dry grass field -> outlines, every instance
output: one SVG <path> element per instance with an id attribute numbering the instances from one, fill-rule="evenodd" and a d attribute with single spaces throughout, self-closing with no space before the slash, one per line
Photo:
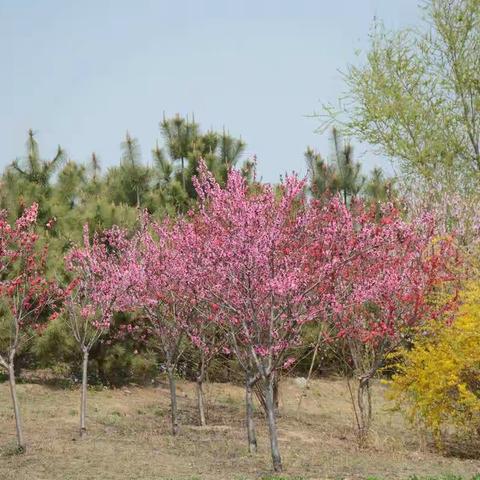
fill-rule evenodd
<path id="1" fill-rule="evenodd" d="M 208 426 L 202 429 L 196 425 L 194 385 L 179 381 L 179 402 L 182 424 L 181 432 L 176 439 L 170 435 L 168 390 L 166 384 L 156 388 L 130 388 L 89 392 L 88 438 L 79 441 L 77 431 L 79 396 L 77 390 L 63 390 L 35 384 L 18 385 L 29 451 L 23 455 L 14 455 L 14 426 L 7 383 L 0 384 L 0 480 L 7 480 L 170 479 L 174 480 L 213 479 L 238 480 L 276 478 L 271 476 L 267 429 L 261 414 L 257 414 L 259 453 L 255 456 L 248 455 L 243 424 L 243 390 L 239 387 L 223 384 L 208 385 Z M 469 478 L 480 471 L 480 461 L 443 456 L 422 445 L 418 435 L 407 429 L 400 416 L 388 411 L 389 406 L 383 399 L 383 386 L 375 386 L 376 412 L 371 448 L 361 450 L 355 446 L 352 415 L 345 383 L 340 380 L 318 380 L 313 382 L 299 412 L 297 406 L 301 389 L 292 378 L 281 384 L 279 435 L 285 470 L 281 478 L 310 479 L 350 479 L 375 477 L 389 479 L 405 479 L 412 475 L 429 476 L 454 474 Z"/>

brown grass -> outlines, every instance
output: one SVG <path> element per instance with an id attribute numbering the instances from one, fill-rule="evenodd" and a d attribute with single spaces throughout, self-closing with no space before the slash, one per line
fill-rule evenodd
<path id="1" fill-rule="evenodd" d="M 248 455 L 243 424 L 243 389 L 222 383 L 207 386 L 209 426 L 203 429 L 196 426 L 195 396 L 194 385 L 179 381 L 179 402 L 182 424 L 181 432 L 177 438 L 170 436 L 168 391 L 165 385 L 158 388 L 133 388 L 89 392 L 88 419 L 89 434 L 85 440 L 79 440 L 77 434 L 79 391 L 61 390 L 33 384 L 18 385 L 28 447 L 25 455 L 13 455 L 14 426 L 7 383 L 0 385 L 0 480 L 161 479 L 215 479 L 236 480 L 257 479 L 271 473 L 267 431 L 262 415 L 258 412 L 259 455 Z M 279 431 L 281 450 L 285 467 L 284 478 L 299 477 L 307 479 L 365 478 L 371 476 L 390 478 L 406 478 L 411 475 L 453 474 L 471 476 L 480 471 L 480 461 L 446 457 L 422 447 L 418 436 L 407 429 L 399 415 L 388 411 L 380 384 L 375 387 L 376 411 L 371 448 L 360 450 L 355 445 L 352 414 L 345 383 L 340 380 L 314 380 L 302 403 L 301 412 L 296 411 L 301 390 L 292 378 L 281 384 Z"/>

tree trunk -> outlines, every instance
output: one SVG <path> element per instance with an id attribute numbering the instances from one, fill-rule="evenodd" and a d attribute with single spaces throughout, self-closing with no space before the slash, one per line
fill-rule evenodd
<path id="1" fill-rule="evenodd" d="M 278 376 L 275 375 L 273 381 L 273 400 L 276 418 L 280 415 L 279 404 L 279 381 Z"/>
<path id="2" fill-rule="evenodd" d="M 80 412 L 80 436 L 81 438 L 85 436 L 87 431 L 86 428 L 86 419 L 87 399 L 88 377 L 87 378 L 89 352 L 85 349 L 83 353 L 82 374 L 81 399 Z"/>
<path id="3" fill-rule="evenodd" d="M 266 417 L 268 415 L 266 402 L 265 395 L 265 390 L 261 385 L 257 383 L 254 388 L 254 392 L 257 398 L 263 409 Z M 275 410 L 276 417 L 281 413 L 279 411 L 279 381 L 277 377 L 278 376 L 274 376 L 272 381 L 273 389 L 273 399 Z"/>
<path id="4" fill-rule="evenodd" d="M 264 388 L 261 384 L 257 383 L 253 386 L 253 391 L 264 412 L 265 416 L 267 416 L 267 408 L 266 404 Z"/>
<path id="5" fill-rule="evenodd" d="M 174 436 L 178 434 L 179 428 L 178 422 L 177 407 L 176 384 L 175 382 L 174 371 L 172 368 L 168 368 L 167 371 L 169 381 L 171 402 L 171 411 L 172 429 L 172 433 Z"/>
<path id="6" fill-rule="evenodd" d="M 359 415 L 358 421 L 359 423 L 359 427 L 358 438 L 360 446 L 364 446 L 367 442 L 369 433 L 372 416 L 372 407 L 370 385 L 370 378 L 360 378 L 357 393 L 357 400 Z"/>
<path id="7" fill-rule="evenodd" d="M 247 376 L 246 383 L 246 423 L 247 429 L 248 445 L 249 453 L 257 453 L 257 442 L 256 437 L 255 426 L 253 417 L 254 409 L 253 404 L 253 400 L 252 385 L 249 376 Z"/>
<path id="8" fill-rule="evenodd" d="M 24 453 L 26 450 L 26 445 L 24 439 L 21 420 L 21 416 L 18 401 L 16 390 L 16 383 L 15 379 L 14 364 L 12 359 L 8 365 L 9 377 L 9 382 L 10 390 L 14 412 L 15 419 L 18 450 L 19 453 Z"/>
<path id="9" fill-rule="evenodd" d="M 202 427 L 206 426 L 205 407 L 205 400 L 203 388 L 203 383 L 205 379 L 206 375 L 206 366 L 205 353 L 201 350 L 200 356 L 200 360 L 199 371 L 198 375 L 196 379 L 197 391 L 197 401 L 199 417 L 199 422 Z"/>
<path id="10" fill-rule="evenodd" d="M 282 472 L 282 467 L 281 458 L 278 443 L 274 398 L 274 387 L 273 389 L 274 378 L 270 376 L 264 380 L 265 384 L 265 398 L 267 409 L 267 418 L 268 422 L 272 457 L 273 467 L 275 472 Z"/>
<path id="11" fill-rule="evenodd" d="M 205 412 L 204 403 L 203 380 L 203 375 L 201 375 L 197 378 L 196 382 L 197 386 L 197 395 L 198 409 L 200 426 L 204 427 L 206 424 Z"/>

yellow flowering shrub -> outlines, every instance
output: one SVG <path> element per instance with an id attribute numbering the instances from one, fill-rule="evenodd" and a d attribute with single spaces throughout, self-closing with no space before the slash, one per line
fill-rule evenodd
<path id="1" fill-rule="evenodd" d="M 389 393 L 399 406 L 403 406 L 408 417 L 413 422 L 422 422 L 440 442 L 442 431 L 453 426 L 457 432 L 472 433 L 480 433 L 480 282 L 468 283 L 460 296 L 461 304 L 452 325 L 447 326 L 442 322 L 433 322 L 416 336 L 413 349 L 400 351 L 400 360 L 398 364 L 398 373 L 393 376 Z"/>

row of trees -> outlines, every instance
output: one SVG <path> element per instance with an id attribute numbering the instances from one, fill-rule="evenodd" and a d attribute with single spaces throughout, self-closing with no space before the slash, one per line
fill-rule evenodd
<path id="1" fill-rule="evenodd" d="M 221 132 L 210 131 L 203 133 L 194 119 L 184 118 L 178 115 L 172 118 L 164 118 L 160 124 L 160 132 L 164 142 L 164 148 L 159 147 L 158 142 L 151 152 L 152 161 L 149 166 L 143 162 L 138 140 L 127 133 L 121 145 L 120 165 L 111 167 L 103 176 L 100 159 L 93 152 L 87 165 L 79 164 L 69 158 L 64 150 L 59 146 L 56 155 L 50 160 L 41 159 L 38 145 L 33 130 L 28 131 L 25 157 L 14 161 L 4 174 L 4 184 L 8 187 L 2 198 L 5 206 L 10 202 L 16 203 L 20 193 L 27 197 L 33 196 L 47 204 L 53 194 L 57 202 L 71 208 L 84 201 L 86 194 L 104 198 L 109 203 L 148 208 L 154 211 L 163 209 L 168 212 L 184 211 L 189 205 L 188 200 L 195 195 L 190 179 L 199 159 L 203 157 L 220 182 L 225 180 L 228 169 L 238 164 L 244 152 L 245 144 L 240 138 L 233 137 L 225 131 Z M 151 198 L 156 190 L 162 190 L 160 198 Z M 247 162 L 244 166 L 246 172 L 250 168 Z M 16 189 L 12 184 L 18 184 Z"/>
<path id="2" fill-rule="evenodd" d="M 8 210 L 11 221 L 20 214 L 25 205 L 35 202 L 40 205 L 39 220 L 43 223 L 54 218 L 49 234 L 53 249 L 60 254 L 81 239 L 81 224 L 88 220 L 95 229 L 107 228 L 115 224 L 132 226 L 135 221 L 137 207 L 145 208 L 159 216 L 170 215 L 186 211 L 196 195 L 191 184 L 191 178 L 200 157 L 203 157 L 220 182 L 225 182 L 227 169 L 242 161 L 245 144 L 241 139 L 233 137 L 225 131 L 220 132 L 210 131 L 203 133 L 195 120 L 177 116 L 163 119 L 160 125 L 160 133 L 165 142 L 162 148 L 158 144 L 153 148 L 150 162 L 143 161 L 139 144 L 136 138 L 127 133 L 121 145 L 121 155 L 119 164 L 102 173 L 100 158 L 94 152 L 87 164 L 74 162 L 60 146 L 52 159 L 42 159 L 34 131 L 29 130 L 26 146 L 26 155 L 16 160 L 5 169 L 1 179 L 0 206 Z M 251 163 L 245 160 L 242 167 L 245 175 L 249 174 Z"/>
<path id="3" fill-rule="evenodd" d="M 106 168 L 95 152 L 85 164 L 72 160 L 60 146 L 52 159 L 42 156 L 35 132 L 28 131 L 25 155 L 12 162 L 4 171 L 0 180 L 0 208 L 8 211 L 9 222 L 14 222 L 27 205 L 39 204 L 37 231 L 41 245 L 49 244 L 46 267 L 49 274 L 60 277 L 65 283 L 70 276 L 64 269 L 63 258 L 68 249 L 82 241 L 82 225 L 87 221 L 93 231 L 106 229 L 116 225 L 131 229 L 135 225 L 139 206 L 159 218 L 187 210 L 195 200 L 191 177 L 200 156 L 204 157 L 220 182 L 225 182 L 227 167 L 239 164 L 245 175 L 249 175 L 250 163 L 243 159 L 245 143 L 225 132 L 203 131 L 194 118 L 165 117 L 160 123 L 160 134 L 162 141 L 153 148 L 150 159 L 142 154 L 137 140 L 127 133 L 122 145 L 119 164 Z M 110 385 L 118 385 L 132 380 L 140 383 L 151 379 L 157 372 L 157 359 L 147 354 L 133 355 L 138 346 L 114 339 L 110 345 L 99 342 L 90 353 L 91 380 Z M 60 318 L 49 326 L 41 337 L 36 336 L 18 352 L 17 373 L 23 368 L 52 367 L 74 383 L 81 374 L 81 365 L 75 345 L 68 336 L 68 325 Z M 115 323 L 123 323 L 119 317 Z"/>
<path id="4" fill-rule="evenodd" d="M 116 224 L 131 228 L 136 220 L 137 208 L 144 208 L 158 218 L 186 212 L 197 198 L 192 181 L 201 157 L 220 184 L 225 184 L 228 170 L 237 166 L 247 179 L 253 176 L 254 161 L 244 158 L 245 142 L 225 132 L 208 131 L 204 134 L 195 120 L 177 115 L 171 118 L 164 118 L 160 124 L 160 132 L 164 142 L 163 146 L 155 145 L 149 162 L 143 161 L 140 146 L 137 140 L 127 132 L 121 147 L 120 162 L 103 172 L 99 157 L 94 152 L 86 165 L 72 160 L 60 146 L 52 159 L 43 159 L 33 130 L 28 131 L 25 156 L 16 159 L 5 170 L 0 180 L 0 207 L 7 210 L 12 221 L 20 214 L 25 206 L 35 202 L 40 205 L 39 220 L 44 224 L 53 218 L 49 234 L 50 245 L 56 253 L 63 253 L 75 243 L 81 240 L 81 224 L 88 220 L 93 229 L 104 229 Z M 353 149 L 334 129 L 332 133 L 333 158 L 326 162 L 318 152 L 309 147 L 305 154 L 311 176 L 310 189 L 314 195 L 321 196 L 327 191 L 334 193 L 341 191 L 346 198 L 363 197 L 376 201 L 383 200 L 392 195 L 392 181 L 384 178 L 381 171 L 375 170 L 368 179 L 361 172 L 361 165 L 353 160 Z"/>
<path id="5" fill-rule="evenodd" d="M 53 325 L 66 325 L 83 355 L 81 434 L 85 432 L 87 370 L 92 353 L 103 336 L 121 346 L 131 342 L 159 355 L 170 381 L 173 433 L 178 432 L 175 375 L 186 349 L 196 354 L 199 424 L 205 424 L 202 387 L 209 363 L 220 356 L 235 358 L 245 380 L 247 429 L 250 451 L 256 450 L 252 390 L 260 391 L 269 424 L 273 466 L 281 470 L 273 392 L 279 372 L 298 360 L 294 350 L 308 347 L 307 336 L 314 338 L 313 359 L 322 344 L 336 345 L 358 382 L 352 397 L 360 441 L 365 442 L 371 417 L 370 381 L 391 354 L 402 345 L 404 363 L 395 379 L 398 396 L 435 430 L 454 411 L 460 422 L 470 422 L 479 413 L 475 345 L 471 340 L 477 318 L 471 284 L 461 296 L 455 296 L 458 279 L 478 280 L 473 260 L 478 251 L 478 149 L 480 0 L 432 0 L 424 6 L 430 27 L 427 33 L 408 31 L 389 33 L 377 25 L 373 31 L 371 47 L 362 66 L 351 67 L 346 74 L 348 107 L 342 112 L 327 108 L 327 125 L 334 119 L 346 134 L 368 142 L 399 162 L 403 176 L 393 184 L 377 170 L 366 180 L 353 158 L 351 145 L 334 129 L 332 161 L 326 161 L 311 148 L 305 153 L 310 175 L 308 184 L 288 176 L 276 188 L 256 181 L 250 162 L 228 175 L 229 168 L 240 162 L 244 143 L 223 133 L 201 133 L 195 121 L 176 117 L 160 123 L 166 148 L 154 147 L 152 167 L 141 163 L 138 142 L 127 134 L 120 165 L 101 175 L 96 155 L 86 167 L 67 160 L 61 148 L 51 161 L 41 161 L 33 132 L 29 134 L 27 158 L 14 164 L 4 173 L 0 202 L 9 211 L 2 214 L 0 247 L 3 326 L 1 365 L 8 371 L 16 419 L 20 419 L 15 390 L 15 360 L 24 345 L 48 322 L 45 338 Z M 447 350 L 449 355 L 435 388 L 431 373 Z M 59 275 L 61 287 L 44 279 L 47 273 Z M 83 232 L 83 247 L 79 226 L 88 220 L 91 229 Z M 21 423 L 17 421 L 19 444 L 24 448 Z M 456 391 L 447 378 L 459 378 Z M 25 210 L 36 199 L 40 206 Z"/>
<path id="6" fill-rule="evenodd" d="M 35 135 L 31 130 L 28 135 L 26 155 L 7 167 L 0 181 L 0 207 L 7 210 L 10 222 L 14 221 L 26 206 L 35 202 L 40 206 L 38 212 L 40 243 L 48 245 L 47 270 L 66 282 L 69 277 L 61 260 L 69 249 L 82 241 L 82 225 L 87 221 L 92 231 L 107 229 L 115 225 L 132 230 L 137 222 L 138 208 L 147 209 L 154 218 L 159 219 L 185 212 L 195 204 L 197 195 L 193 186 L 192 179 L 201 156 L 220 184 L 225 184 L 228 168 L 236 165 L 250 183 L 253 173 L 254 163 L 243 159 L 244 142 L 223 132 L 203 132 L 193 119 L 176 117 L 163 119 L 159 127 L 164 145 L 155 145 L 150 163 L 143 162 L 138 141 L 127 133 L 122 149 L 120 164 L 102 172 L 99 157 L 94 153 L 86 165 L 72 161 L 61 147 L 50 161 L 41 156 Z M 354 161 L 350 144 L 342 139 L 338 132 L 332 131 L 332 155 L 327 161 L 311 149 L 306 152 L 311 175 L 306 186 L 311 195 L 319 198 L 326 194 L 340 192 L 347 204 L 354 198 L 365 198 L 369 203 L 395 197 L 391 181 L 378 172 L 367 178 L 360 171 L 360 164 Z M 156 376 L 158 359 L 140 347 L 134 339 L 124 343 L 115 336 L 109 343 L 99 342 L 90 350 L 90 380 L 109 385 L 119 385 L 129 381 L 144 382 Z M 18 353 L 17 374 L 21 368 L 51 367 L 74 381 L 81 376 L 81 363 L 75 345 L 68 335 L 68 325 L 60 318 L 49 326 L 41 337 L 37 337 Z M 217 359 L 213 364 L 218 379 L 237 378 L 239 369 L 229 370 L 228 378 L 221 367 L 223 360 Z M 183 356 L 182 367 L 190 379 L 200 358 L 192 358 L 187 362 Z M 112 329 L 119 330 L 130 321 L 129 314 L 113 318 Z M 315 161 L 308 160 L 308 151 L 313 152 Z"/>
<path id="7" fill-rule="evenodd" d="M 432 245 L 436 232 L 433 217 L 422 215 L 414 222 L 404 222 L 392 204 L 385 204 L 381 211 L 353 201 L 348 208 L 338 196 L 311 199 L 305 192 L 305 183 L 294 176 L 287 177 L 276 187 L 245 179 L 240 171 L 231 170 L 225 186 L 221 185 L 204 163 L 200 161 L 198 177 L 192 178 L 199 204 L 182 216 L 155 221 L 146 213 L 141 215 L 133 233 L 115 226 L 91 239 L 86 227 L 83 246 L 72 249 L 66 256 L 66 268 L 73 280 L 62 288 L 45 282 L 46 295 L 27 296 L 24 285 L 37 285 L 26 274 L 23 262 L 4 297 L 16 302 L 9 305 L 9 316 L 12 320 L 11 341 L 2 358 L 13 379 L 13 366 L 18 338 L 36 325 L 40 309 L 50 308 L 49 299 L 55 297 L 84 358 L 80 429 L 82 436 L 85 431 L 88 354 L 101 336 L 107 336 L 114 312 L 131 312 L 130 322 L 125 325 L 123 336 L 133 336 L 161 353 L 170 384 L 172 433 L 178 432 L 175 372 L 186 340 L 200 352 L 198 383 L 199 424 L 205 424 L 202 385 L 207 364 L 219 350 L 235 358 L 244 373 L 246 392 L 247 437 L 250 451 L 257 450 L 253 414 L 252 389 L 257 383 L 261 387 L 269 428 L 273 467 L 278 472 L 282 467 L 277 435 L 274 384 L 279 371 L 295 361 L 290 352 L 302 342 L 302 329 L 314 323 L 330 342 L 341 341 L 348 347 L 353 367 L 359 379 L 355 400 L 359 433 L 362 442 L 366 439 L 371 417 L 370 380 L 384 363 L 387 354 L 398 345 L 408 330 L 444 310 L 426 299 L 434 289 L 453 281 L 449 270 L 452 244 L 442 238 Z M 36 220 L 37 209 L 35 205 L 19 219 L 13 228 L 3 219 L 5 230 L 25 232 L 32 244 L 38 237 L 30 230 Z M 0 258 L 8 259 L 12 252 L 24 253 L 24 242 L 12 239 Z M 27 249 L 28 261 L 37 272 L 42 272 L 45 264 Z M 18 412 L 16 407 L 19 447 L 25 449 Z M 12 397 L 16 386 L 11 381 Z"/>

